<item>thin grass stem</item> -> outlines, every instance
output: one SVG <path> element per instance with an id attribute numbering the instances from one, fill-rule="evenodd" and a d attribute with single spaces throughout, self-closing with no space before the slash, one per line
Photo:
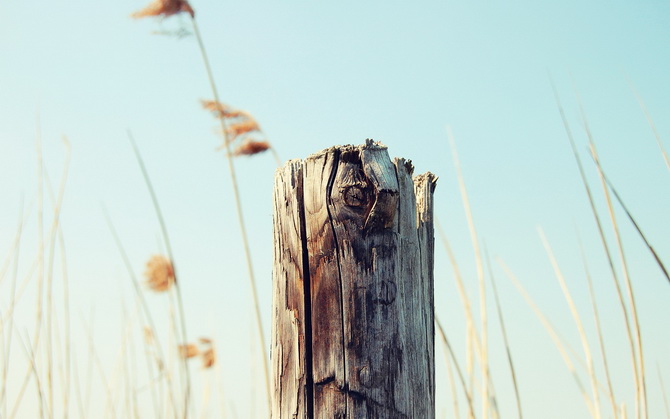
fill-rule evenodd
<path id="1" fill-rule="evenodd" d="M 597 381 L 593 364 L 593 360 L 590 347 L 579 312 L 575 304 L 566 282 L 563 274 L 554 255 L 553 251 L 542 229 L 538 229 L 541 240 L 549 258 L 555 274 L 569 307 L 579 333 L 585 355 L 592 388 L 595 418 L 599 419 L 601 415 Z"/>
<path id="2" fill-rule="evenodd" d="M 487 256 L 488 267 L 498 316 L 501 330 L 505 347 L 506 355 L 511 374 L 515 395 L 516 405 L 519 419 L 523 419 L 522 407 L 516 372 L 514 365 L 507 333 L 502 309 L 494 275 L 490 265 L 490 260 Z"/>
<path id="3" fill-rule="evenodd" d="M 631 355 L 631 366 L 633 370 L 633 374 L 636 392 L 635 405 L 636 418 L 639 418 L 640 400 L 640 380 L 638 372 L 638 367 L 636 349 L 629 317 L 628 308 L 626 305 L 618 275 L 614 266 L 613 258 L 606 240 L 601 220 L 596 209 L 595 202 L 589 184 L 588 184 L 583 166 L 577 150 L 573 136 L 554 83 L 550 77 L 550 81 L 556 102 L 571 149 L 579 170 L 580 176 L 588 198 L 590 206 L 598 231 L 601 243 L 605 252 L 607 261 L 612 275 L 612 279 L 617 295 L 618 301 L 622 311 L 627 336 Z"/>
<path id="4" fill-rule="evenodd" d="M 246 230 L 244 220 L 238 184 L 233 159 L 233 155 L 231 149 L 225 124 L 224 118 L 219 118 L 224 139 L 225 148 L 235 201 L 238 219 L 249 277 L 254 309 L 255 314 L 259 340 L 263 357 L 263 367 L 268 411 L 271 411 L 270 390 L 270 383 L 267 348 L 265 342 L 262 320 L 251 258 L 251 254 Z M 217 103 L 221 103 L 209 61 L 207 52 L 195 17 L 191 16 L 194 30 L 205 68 L 214 99 Z"/>
<path id="5" fill-rule="evenodd" d="M 580 251 L 582 256 L 583 264 L 588 285 L 590 298 L 599 344 L 599 348 L 603 363 L 603 368 L 605 373 L 607 384 L 607 392 L 610 402 L 614 419 L 618 419 L 618 414 L 617 405 L 610 373 L 601 325 L 599 313 L 592 280 L 590 275 L 586 258 L 581 238 L 579 238 Z"/>
<path id="6" fill-rule="evenodd" d="M 154 209 L 158 219 L 167 251 L 168 257 L 172 265 L 177 303 L 179 312 L 181 332 L 180 340 L 184 343 L 188 342 L 183 301 L 181 291 L 181 285 L 178 279 L 174 256 L 173 255 L 171 243 L 169 238 L 168 231 L 158 200 L 143 159 L 131 132 L 127 132 L 136 158 L 140 167 L 146 185 L 149 191 Z M 183 415 L 184 419 L 188 417 L 188 412 L 190 397 L 191 385 L 190 372 L 185 357 L 182 361 L 182 375 L 185 381 Z"/>
<path id="7" fill-rule="evenodd" d="M 475 413 L 473 403 L 472 396 L 466 384 L 464 377 L 456 359 L 455 355 L 444 330 L 439 320 L 436 315 L 435 321 L 439 334 L 453 361 L 453 364 L 457 372 L 458 377 L 467 400 L 468 404 L 469 413 L 468 418 L 473 419 L 475 418 Z"/>
<path id="8" fill-rule="evenodd" d="M 565 348 L 565 345 L 553 326 L 525 289 L 517 278 L 502 260 L 498 258 L 498 262 L 508 277 L 538 318 L 543 326 L 550 336 L 574 380 L 583 398 L 591 416 L 595 418 L 595 413 L 593 404 L 586 391 L 579 377 L 572 361 L 568 353 Z"/>
<path id="9" fill-rule="evenodd" d="M 606 201 L 608 211 L 610 218 L 621 263 L 621 267 L 630 305 L 633 323 L 633 330 L 635 334 L 635 341 L 637 357 L 637 368 L 640 398 L 641 417 L 646 419 L 648 417 L 647 406 L 647 398 L 645 368 L 642 336 L 637 307 L 627 262 L 619 229 L 613 208 L 608 188 L 601 169 L 595 145 L 581 100 L 577 92 L 578 100 L 581 112 L 583 125 L 589 140 L 589 144 L 592 157 L 596 163 Z"/>
<path id="10" fill-rule="evenodd" d="M 668 402 L 668 398 L 666 393 L 666 389 L 663 380 L 660 367 L 657 362 L 657 372 L 660 386 L 662 394 L 663 400 L 666 416 L 669 419 L 670 419 L 670 406 Z"/>
<path id="11" fill-rule="evenodd" d="M 488 418 L 490 401 L 489 388 L 490 374 L 488 360 L 488 346 L 486 292 L 483 262 L 473 216 L 460 164 L 453 134 L 449 126 L 447 131 L 460 191 L 475 256 L 476 268 L 479 288 L 480 304 L 481 339 L 480 364 L 482 375 L 482 411 L 483 419 Z"/>

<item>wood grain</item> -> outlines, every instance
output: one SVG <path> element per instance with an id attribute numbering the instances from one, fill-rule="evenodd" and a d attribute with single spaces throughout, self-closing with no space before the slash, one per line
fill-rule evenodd
<path id="1" fill-rule="evenodd" d="M 437 178 L 429 173 L 412 180 L 412 164 L 400 158 L 391 163 L 385 146 L 368 140 L 365 145 L 334 147 L 313 155 L 302 161 L 292 161 L 277 172 L 275 188 L 275 242 L 273 314 L 273 418 L 434 418 L 434 329 L 432 196 Z"/>

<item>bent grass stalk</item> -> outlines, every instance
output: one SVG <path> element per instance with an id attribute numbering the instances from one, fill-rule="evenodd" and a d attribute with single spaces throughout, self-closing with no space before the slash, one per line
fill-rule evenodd
<path id="1" fill-rule="evenodd" d="M 642 110 L 655 137 L 656 141 L 661 153 L 667 168 L 670 172 L 670 160 L 662 142 L 660 135 L 646 106 L 644 102 L 639 94 L 635 88 L 631 84 L 631 89 L 637 100 Z"/>
<path id="2" fill-rule="evenodd" d="M 132 265 L 125 249 L 106 209 L 103 206 L 103 212 L 109 229 L 112 234 L 116 246 L 121 256 L 133 286 L 135 293 L 143 312 L 145 318 L 153 335 L 156 351 L 155 355 L 159 366 L 165 366 L 166 364 L 161 344 L 157 334 L 156 326 L 143 293 L 140 288 L 139 282 L 133 270 Z M 176 400 L 173 391 L 173 387 L 170 374 L 164 374 L 166 378 L 168 387 L 168 395 L 172 406 L 176 406 Z M 161 374 L 163 374 L 162 368 L 159 368 Z"/>
<path id="3" fill-rule="evenodd" d="M 440 238 L 444 246 L 451 264 L 455 280 L 466 318 L 466 330 L 468 341 L 468 343 L 475 346 L 475 350 L 478 350 L 479 341 L 476 332 L 472 333 L 475 329 L 470 300 L 466 292 L 465 288 L 457 261 L 447 238 L 438 220 L 436 219 L 436 224 Z M 472 351 L 468 350 L 467 354 L 470 360 Z M 468 389 L 468 393 L 471 398 L 472 391 Z"/>
<path id="4" fill-rule="evenodd" d="M 614 419 L 618 419 L 617 405 L 614 393 L 604 342 L 600 318 L 594 291 L 593 282 L 590 275 L 582 242 L 580 237 L 579 242 L 582 259 L 589 290 L 590 299 L 599 343 L 599 348 L 603 363 L 603 367 L 607 381 L 608 397 L 610 401 Z"/>
<path id="5" fill-rule="evenodd" d="M 10 295 L 10 303 L 12 307 L 8 320 L 9 323 L 6 347 L 2 347 L 3 353 L 2 388 L 0 398 L 0 403 L 2 406 L 3 417 L 7 417 L 7 402 L 6 398 L 7 384 L 7 380 L 9 369 L 9 363 L 11 352 L 14 320 L 13 311 L 13 307 L 16 290 L 16 284 L 18 275 L 18 271 L 20 248 L 20 242 L 23 230 L 24 216 L 23 199 L 20 206 L 19 219 L 14 244 L 14 265 Z M 4 340 L 4 334 L 5 326 L 3 317 L 0 313 L 0 325 L 2 325 L 2 335 Z"/>
<path id="6" fill-rule="evenodd" d="M 608 188 L 602 172 L 594 142 L 582 104 L 578 94 L 578 99 L 584 127 L 589 140 L 589 145 L 592 157 L 596 163 L 606 201 L 607 207 L 616 241 L 625 283 L 632 315 L 633 323 L 633 330 L 635 334 L 635 341 L 637 352 L 637 367 L 639 378 L 639 388 L 641 403 L 641 416 L 646 419 L 648 417 L 647 406 L 647 396 L 644 357 L 642 339 L 637 307 L 627 262 L 624 251 L 623 244 L 611 200 Z"/>
<path id="7" fill-rule="evenodd" d="M 607 185 L 612 192 L 620 206 L 621 206 L 628 218 L 652 255 L 664 275 L 670 284 L 670 275 L 666 267 L 644 234 L 636 221 L 618 193 L 616 189 L 610 181 L 601 165 L 599 161 L 593 158 L 594 162 L 598 168 L 599 172 Z"/>
<path id="8" fill-rule="evenodd" d="M 507 266 L 502 259 L 498 258 L 498 262 L 506 275 L 512 282 L 527 303 L 536 315 L 551 338 L 559 352 L 562 358 L 573 378 L 579 390 L 592 417 L 595 417 L 594 406 L 585 389 L 564 344 L 553 326 L 540 309 L 513 273 Z"/>
<path id="9" fill-rule="evenodd" d="M 504 318 L 498 293 L 495 279 L 490 264 L 490 259 L 487 257 L 488 268 L 490 273 L 491 282 L 497 311 L 501 330 L 505 347 L 507 360 L 509 365 L 514 389 L 517 408 L 519 419 L 523 419 L 521 400 L 517 379 L 516 371 L 514 367 L 509 341 L 506 330 Z"/>
<path id="10" fill-rule="evenodd" d="M 488 346 L 486 294 L 483 263 L 477 234 L 466 188 L 462 173 L 454 138 L 451 128 L 447 127 L 448 140 L 450 144 L 461 196 L 475 256 L 477 276 L 479 286 L 481 327 L 480 364 L 482 375 L 482 414 L 484 419 L 488 418 L 490 397 L 489 394 L 489 381 Z"/>
<path id="11" fill-rule="evenodd" d="M 569 307 L 577 328 L 582 344 L 587 363 L 587 367 L 591 381 L 595 418 L 599 419 L 601 415 L 599 397 L 597 383 L 590 346 L 588 342 L 582 321 L 566 282 L 555 257 L 552 249 L 542 229 L 539 229 L 539 234 L 552 266 L 555 274 Z"/>
<path id="12" fill-rule="evenodd" d="M 58 235 L 61 209 L 66 186 L 69 169 L 71 154 L 70 144 L 66 137 L 63 137 L 63 143 L 66 149 L 64 165 L 57 196 L 54 204 L 53 215 L 53 219 L 49 236 L 49 257 L 47 271 L 47 325 L 46 329 L 47 337 L 46 341 L 47 359 L 47 375 L 48 397 L 49 408 L 52 413 L 54 408 L 53 393 L 53 364 L 52 333 L 53 325 L 52 320 L 54 316 L 53 309 L 53 302 L 52 298 L 53 290 L 54 255 L 57 236 Z"/>
<path id="13" fill-rule="evenodd" d="M 668 399 L 667 397 L 666 390 L 661 372 L 660 367 L 657 362 L 657 372 L 660 386 L 662 394 L 663 400 L 666 416 L 669 419 L 670 419 L 670 407 L 668 403 Z"/>
<path id="14" fill-rule="evenodd" d="M 637 360 L 636 347 L 630 322 L 628 310 L 623 294 L 617 272 L 614 266 L 613 258 L 606 240 L 602 223 L 596 209 L 595 202 L 589 185 L 587 181 L 584 169 L 576 147 L 572 133 L 554 83 L 550 77 L 550 81 L 554 96 L 572 152 L 579 170 L 581 180 L 584 187 L 597 228 L 601 243 L 606 255 L 607 262 L 612 276 L 612 280 L 617 294 L 618 301 L 622 311 L 627 336 L 631 355 L 631 364 L 636 392 L 635 401 L 635 406 L 636 418 L 639 418 L 640 398 L 640 391 L 641 387 Z"/>
<path id="15" fill-rule="evenodd" d="M 219 118 L 223 135 L 228 165 L 236 207 L 238 219 L 249 277 L 255 315 L 259 340 L 263 357 L 263 367 L 268 411 L 271 411 L 270 384 L 267 348 L 266 348 L 259 303 L 251 258 L 250 250 L 241 203 L 239 189 L 233 159 L 233 155 L 228 137 L 225 122 L 223 118 Z M 214 99 L 217 103 L 221 103 L 209 61 L 207 52 L 195 17 L 191 15 L 192 23 Z"/>
<path id="16" fill-rule="evenodd" d="M 447 351 L 453 361 L 453 364 L 457 372 L 460 382 L 468 403 L 468 407 L 469 411 L 468 417 L 471 419 L 475 419 L 475 414 L 473 405 L 472 396 L 466 384 L 465 380 L 454 353 L 452 348 L 448 340 L 445 332 L 442 326 L 437 317 L 435 317 L 435 321 L 438 331 Z"/>
<path id="17" fill-rule="evenodd" d="M 181 285 L 178 279 L 172 248 L 163 214 L 154 189 L 142 157 L 130 130 L 127 133 L 147 187 L 149 191 L 154 209 L 156 213 L 160 226 L 168 257 L 172 265 L 177 302 L 180 320 L 181 336 L 178 337 L 183 343 L 188 342 L 183 302 L 181 292 Z M 186 381 L 184 395 L 183 418 L 187 418 L 190 398 L 191 382 L 187 359 L 182 359 L 182 366 L 181 370 L 182 376 Z"/>

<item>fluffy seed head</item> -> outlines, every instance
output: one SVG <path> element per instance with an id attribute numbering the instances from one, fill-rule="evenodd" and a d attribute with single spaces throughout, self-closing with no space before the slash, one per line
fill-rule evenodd
<path id="1" fill-rule="evenodd" d="M 171 262 L 166 257 L 159 255 L 154 255 L 148 260 L 144 274 L 147 279 L 146 283 L 151 290 L 158 292 L 163 292 L 168 290 L 175 282 L 174 270 Z"/>
<path id="2" fill-rule="evenodd" d="M 247 140 L 235 149 L 233 153 L 235 156 L 248 155 L 253 155 L 268 150 L 271 146 L 267 141 L 263 141 Z"/>
<path id="3" fill-rule="evenodd" d="M 214 350 L 214 348 L 210 347 L 202 352 L 201 355 L 203 368 L 207 369 L 210 368 L 215 364 L 216 360 L 216 354 Z"/>
<path id="4" fill-rule="evenodd" d="M 194 10 L 186 0 L 154 0 L 154 1 L 142 9 L 129 15 L 133 18 L 156 17 L 160 16 L 163 17 L 167 17 L 184 12 L 188 13 L 192 17 L 194 17 Z"/>
<path id="5" fill-rule="evenodd" d="M 191 358 L 197 356 L 200 352 L 198 348 L 195 344 L 192 344 L 188 343 L 190 344 L 179 345 L 178 347 L 178 351 L 181 358 Z"/>

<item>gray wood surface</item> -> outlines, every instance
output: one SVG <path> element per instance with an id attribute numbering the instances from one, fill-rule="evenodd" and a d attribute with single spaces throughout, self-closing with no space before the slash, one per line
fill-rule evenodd
<path id="1" fill-rule="evenodd" d="M 412 164 L 402 159 L 390 160 L 386 147 L 368 140 L 365 145 L 334 147 L 300 160 L 292 160 L 277 172 L 275 186 L 274 234 L 275 238 L 272 359 L 273 373 L 273 418 L 434 418 L 434 388 L 433 205 L 432 196 L 437 178 L 430 173 L 412 178 Z"/>

